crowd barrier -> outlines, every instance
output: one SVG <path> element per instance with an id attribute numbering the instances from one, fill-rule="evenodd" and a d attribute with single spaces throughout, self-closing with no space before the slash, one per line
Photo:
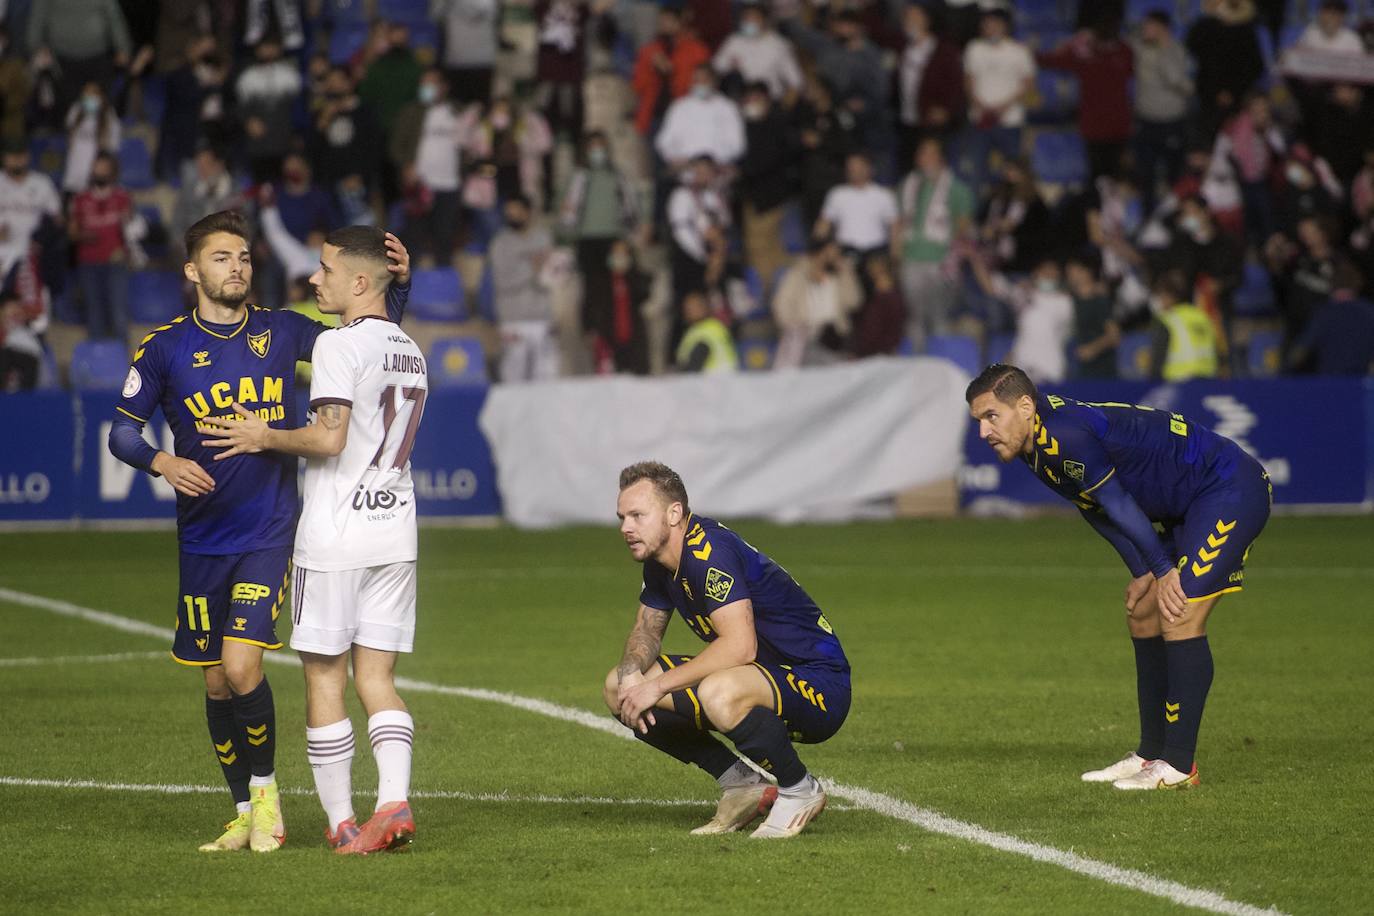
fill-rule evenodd
<path id="1" fill-rule="evenodd" d="M 412 460 L 420 514 L 429 517 L 499 517 L 525 527 L 613 522 L 617 471 L 631 461 L 656 457 L 682 472 L 697 508 L 726 517 L 766 516 L 788 521 L 853 517 L 909 488 L 956 476 L 962 508 L 973 513 L 1016 512 L 1063 502 L 1016 463 L 1002 465 L 981 441 L 962 404 L 963 373 L 938 359 L 868 360 L 833 368 L 720 377 L 598 378 L 519 386 L 441 388 L 431 393 Z M 1085 401 L 1137 403 L 1178 412 L 1235 440 L 1265 464 L 1273 482 L 1277 506 L 1366 512 L 1374 507 L 1374 379 L 1273 379 L 1164 385 L 1139 382 L 1069 383 L 1054 392 Z M 175 496 L 165 481 L 133 470 L 112 457 L 105 446 L 116 392 L 41 392 L 0 396 L 0 522 L 173 519 Z M 145 432 L 150 441 L 170 450 L 170 431 L 158 416 Z"/>

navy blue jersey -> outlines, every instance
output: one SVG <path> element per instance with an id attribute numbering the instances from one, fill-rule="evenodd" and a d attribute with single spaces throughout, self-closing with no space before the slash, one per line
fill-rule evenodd
<path id="1" fill-rule="evenodd" d="M 690 516 L 679 569 L 674 573 L 651 559 L 645 562 L 641 603 L 663 611 L 677 610 L 693 633 L 710 643 L 718 636 L 710 622 L 711 613 L 724 606 L 747 598 L 751 601 L 757 638 L 757 660 L 764 665 L 815 665 L 848 672 L 849 663 L 829 622 L 811 598 L 784 569 L 725 526 L 704 516 Z"/>
<path id="2" fill-rule="evenodd" d="M 225 555 L 292 545 L 299 506 L 296 456 L 273 452 L 239 455 L 216 463 L 212 457 L 223 450 L 202 445 L 203 440 L 214 437 L 214 430 L 199 422 L 209 416 L 235 418 L 232 402 L 237 401 L 277 429 L 295 426 L 295 363 L 309 359 L 315 340 L 327 327 L 295 312 L 269 310 L 250 305 L 238 325 L 224 326 L 204 322 L 196 313 L 185 314 L 152 331 L 138 346 L 117 410 L 124 416 L 144 425 L 160 407 L 173 433 L 176 456 L 196 461 L 215 479 L 215 491 L 199 497 L 177 496 L 178 533 L 182 550 L 192 554 Z"/>
<path id="3" fill-rule="evenodd" d="M 1233 442 L 1176 413 L 1123 403 L 1087 403 L 1047 394 L 1038 400 L 1032 453 L 1021 456 L 1040 481 L 1077 505 L 1098 531 L 1113 541 L 1136 576 L 1148 570 L 1160 576 L 1175 565 L 1149 523 L 1171 528 L 1181 523 L 1202 494 L 1229 485 L 1239 472 L 1249 473 L 1258 464 Z M 1122 544 L 1113 534 L 1124 534 L 1129 544 Z"/>

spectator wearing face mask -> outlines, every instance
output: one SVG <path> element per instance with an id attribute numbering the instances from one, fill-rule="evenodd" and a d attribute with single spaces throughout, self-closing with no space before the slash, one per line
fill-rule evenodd
<path id="1" fill-rule="evenodd" d="M 994 152 L 1003 161 L 1018 158 L 1021 152 L 1021 135 L 1026 116 L 1024 100 L 1032 87 L 1036 72 L 1034 59 L 1027 47 L 1010 36 L 1010 14 L 1001 8 L 985 11 L 981 21 L 981 37 L 968 45 L 964 53 L 964 67 L 969 103 L 969 122 L 965 142 L 970 181 L 978 191 L 986 182 Z"/>
<path id="2" fill-rule="evenodd" d="M 774 101 L 790 105 L 802 87 L 802 74 L 791 44 L 773 28 L 767 13 L 761 5 L 751 3 L 740 10 L 739 29 L 728 37 L 714 56 L 713 66 L 724 81 L 733 78 L 737 88 L 761 82 Z"/>
<path id="3" fill-rule="evenodd" d="M 595 130 L 585 137 L 582 161 L 572 175 L 559 207 L 559 227 L 563 235 L 574 241 L 578 268 L 583 280 L 583 303 L 602 303 L 609 297 L 610 271 L 607 263 L 612 249 L 637 227 L 640 215 L 639 195 L 633 183 L 618 170 L 610 156 L 608 140 L 604 133 Z"/>
<path id="4" fill-rule="evenodd" d="M 654 143 L 656 151 L 675 174 L 697 157 L 708 157 L 718 165 L 729 166 L 737 162 L 745 152 L 745 134 L 743 120 L 736 105 L 716 89 L 715 73 L 708 64 L 695 69 L 691 92 L 674 102 L 669 108 Z"/>
<path id="5" fill-rule="evenodd" d="M 469 133 L 464 149 L 474 162 L 489 165 L 494 171 L 495 197 L 503 201 L 520 193 L 529 198 L 536 210 L 541 210 L 545 195 L 544 162 L 553 145 L 552 133 L 542 114 L 532 108 L 517 104 L 508 97 L 502 96 L 492 100 L 484 117 L 478 118 Z"/>
<path id="6" fill-rule="evenodd" d="M 553 379 L 559 374 L 560 356 L 553 325 L 552 298 L 540 277 L 553 250 L 553 239 L 547 228 L 532 224 L 532 209 L 527 198 L 516 195 L 504 203 L 505 227 L 494 236 L 490 246 L 488 269 L 492 271 L 495 311 L 502 342 L 500 380 L 505 383 Z"/>
<path id="7" fill-rule="evenodd" d="M 3 142 L 3 172 L 0 176 L 0 285 L 5 285 L 17 263 L 29 253 L 31 241 L 46 219 L 60 219 L 62 210 L 58 192 L 49 176 L 30 169 L 30 153 L 27 143 L 18 137 Z"/>
<path id="8" fill-rule="evenodd" d="M 293 61 L 283 57 L 282 41 L 274 34 L 269 34 L 253 49 L 257 60 L 242 71 L 235 84 L 238 105 L 245 137 L 243 147 L 254 182 L 274 181 L 279 176 L 281 158 L 289 148 L 293 133 L 292 110 L 304 87 L 298 65 Z"/>
<path id="9" fill-rule="evenodd" d="M 312 128 L 307 147 L 317 183 L 336 194 L 343 220 L 349 223 L 363 222 L 365 206 L 359 207 L 359 201 L 380 184 L 384 192 L 388 192 L 389 183 L 380 180 L 384 150 L 394 150 L 398 146 L 411 149 L 416 142 L 423 109 L 418 105 L 407 122 L 412 132 L 399 140 L 401 117 L 383 147 L 375 113 L 357 94 L 353 79 L 345 67 L 330 67 L 325 73 L 319 89 L 312 100 Z"/>
<path id="10" fill-rule="evenodd" d="M 681 10 L 665 5 L 657 13 L 657 33 L 654 39 L 639 49 L 630 84 L 637 100 L 635 127 L 642 136 L 654 135 L 673 102 L 691 91 L 696 70 L 710 60 L 710 50 L 683 26 Z"/>
<path id="11" fill-rule="evenodd" d="M 837 105 L 843 107 L 853 120 L 856 134 L 862 146 L 876 161 L 885 162 L 892 152 L 894 141 L 888 99 L 891 81 L 880 50 L 868 37 L 863 19 L 855 10 L 846 9 L 831 17 L 827 31 L 808 28 L 795 19 L 787 19 L 782 26 L 784 34 L 815 59 L 817 77 L 828 87 Z"/>
<path id="12" fill-rule="evenodd" d="M 745 262 L 757 272 L 767 291 L 778 271 L 789 260 L 782 241 L 781 226 L 785 205 L 793 195 L 793 176 L 792 161 L 798 150 L 797 141 L 785 115 L 774 101 L 766 85 L 762 83 L 751 83 L 745 92 L 743 108 L 746 128 L 746 154 L 740 166 L 739 193 L 742 199 L 743 239 Z"/>
<path id="13" fill-rule="evenodd" d="M 725 255 L 726 239 L 725 234 L 730 224 L 729 210 L 717 187 L 716 165 L 708 156 L 698 156 L 682 174 L 682 182 L 673 192 L 668 201 L 667 212 L 670 240 L 670 260 L 674 297 L 679 300 L 689 292 L 707 288 L 707 271 L 713 264 L 718 268 Z M 673 341 L 677 341 L 681 326 L 674 328 Z"/>
<path id="14" fill-rule="evenodd" d="M 417 100 L 408 105 L 398 117 L 389 145 L 391 160 L 399 169 L 401 187 L 416 195 L 419 205 L 410 216 L 411 231 L 405 241 L 409 248 L 425 252 L 433 263 L 447 265 L 453 257 L 459 227 L 462 150 L 469 142 L 477 117 L 477 110 L 458 111 L 448 97 L 448 87 L 441 71 L 431 67 L 421 78 Z"/>
<path id="15" fill-rule="evenodd" d="M 863 291 L 850 260 L 843 256 L 837 243 L 828 239 L 814 239 L 810 244 L 807 254 L 796 261 L 784 276 L 773 298 L 772 313 L 780 335 L 774 362 L 774 369 L 833 364 L 843 358 L 852 332 L 853 315 L 863 304 Z"/>
<path id="16" fill-rule="evenodd" d="M 1185 285 L 1179 295 L 1187 296 L 1191 292 L 1191 302 L 1209 315 L 1217 326 L 1217 346 L 1224 358 L 1229 352 L 1229 333 L 1233 307 L 1233 295 L 1240 282 L 1243 263 L 1243 249 L 1239 240 L 1220 228 L 1203 198 L 1195 196 L 1183 199 L 1176 222 L 1177 231 L 1162 263 L 1170 269 L 1178 269 Z"/>
<path id="17" fill-rule="evenodd" d="M 900 257 L 900 278 L 909 316 L 908 335 L 919 352 L 930 334 L 942 334 L 948 331 L 959 292 L 947 268 L 953 246 L 971 235 L 974 200 L 971 192 L 947 164 L 940 140 L 926 137 L 918 146 L 913 158 L 914 168 L 900 186 L 898 195 L 900 216 L 895 247 Z"/>
<path id="18" fill-rule="evenodd" d="M 1035 265 L 1028 280 L 1014 283 L 1001 273 L 991 270 L 980 256 L 974 254 L 970 259 L 974 276 L 984 293 L 1006 303 L 1014 313 L 1015 329 L 1013 343 L 1008 362 L 1025 370 L 1027 375 L 1038 384 L 1062 382 L 1067 376 L 1067 347 L 1072 333 L 1074 317 L 1073 301 L 1061 287 L 1061 273 L 1059 263 L 1051 257 L 1042 257 Z"/>
<path id="19" fill-rule="evenodd" d="M 127 269 L 128 255 L 123 229 L 133 214 L 132 199 L 126 190 L 116 185 L 117 161 L 109 152 L 101 152 L 93 164 L 89 188 L 76 194 L 70 202 L 68 228 L 74 246 L 78 278 L 86 313 L 88 334 L 91 339 L 109 338 L 123 341 L 127 332 Z"/>
<path id="20" fill-rule="evenodd" d="M 933 32 L 931 13 L 925 6 L 913 3 L 906 7 L 903 20 L 906 38 L 896 69 L 896 98 L 898 129 L 898 162 L 900 166 L 911 161 L 918 142 L 925 137 L 950 138 L 961 122 L 966 105 L 962 56 L 957 44 Z"/>
<path id="21" fill-rule="evenodd" d="M 122 136 L 122 128 L 118 116 L 109 102 L 100 84 L 92 82 L 82 87 L 81 94 L 67 114 L 68 147 L 62 182 L 62 190 L 69 193 L 84 190 L 87 186 L 95 159 L 99 152 L 118 153 Z"/>
<path id="22" fill-rule="evenodd" d="M 651 294 L 651 279 L 637 266 L 630 243 L 622 239 L 611 243 L 604 265 L 606 276 L 605 290 L 595 295 L 589 293 L 583 296 L 582 325 L 594 354 L 594 363 L 600 373 L 611 371 L 645 375 L 649 372 L 648 341 L 643 309 Z"/>

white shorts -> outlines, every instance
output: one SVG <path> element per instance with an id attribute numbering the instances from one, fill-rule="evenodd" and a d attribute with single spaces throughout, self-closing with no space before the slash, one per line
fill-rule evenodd
<path id="1" fill-rule="evenodd" d="M 319 571 L 297 566 L 294 575 L 291 648 L 301 651 L 332 656 L 344 654 L 353 644 L 383 651 L 412 652 L 416 613 L 416 562 L 410 561 L 352 570 Z"/>

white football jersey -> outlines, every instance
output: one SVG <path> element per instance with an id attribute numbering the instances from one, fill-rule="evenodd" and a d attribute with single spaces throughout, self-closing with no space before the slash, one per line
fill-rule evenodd
<path id="1" fill-rule="evenodd" d="M 337 404 L 351 407 L 345 449 L 336 457 L 306 461 L 302 512 L 295 541 L 294 563 L 307 569 L 326 571 L 364 568 L 417 559 L 417 527 L 414 486 L 410 470 L 410 460 L 428 392 L 425 362 L 417 345 L 398 325 L 382 317 L 364 316 L 343 327 L 321 332 L 312 351 L 311 422 L 318 422 L 317 411 L 325 405 Z"/>

